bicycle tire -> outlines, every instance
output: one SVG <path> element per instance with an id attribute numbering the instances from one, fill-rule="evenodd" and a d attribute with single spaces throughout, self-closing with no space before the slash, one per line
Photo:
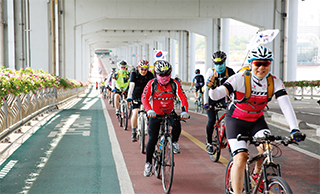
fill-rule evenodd
<path id="1" fill-rule="evenodd" d="M 209 153 L 209 158 L 214 162 L 218 162 L 221 154 L 220 144 L 219 139 L 218 128 L 216 127 L 214 127 L 212 138 L 213 154 L 214 155 L 210 155 Z"/>
<path id="2" fill-rule="evenodd" d="M 225 177 L 224 183 L 225 187 L 225 194 L 233 194 L 233 190 L 231 184 L 231 171 L 233 164 L 233 159 L 231 159 L 228 163 L 226 168 Z"/>
<path id="3" fill-rule="evenodd" d="M 122 105 L 123 107 L 123 115 L 122 113 L 123 117 L 123 129 L 126 130 L 127 130 L 128 122 L 128 109 L 126 104 Z"/>
<path id="4" fill-rule="evenodd" d="M 162 155 L 162 181 L 163 189 L 166 194 L 169 193 L 172 186 L 174 169 L 174 157 L 172 141 L 171 137 L 166 137 L 163 142 Z"/>
<path id="5" fill-rule="evenodd" d="M 145 122 L 143 116 L 141 116 L 140 120 L 140 124 L 139 128 L 140 132 L 139 142 L 140 146 L 140 151 L 141 153 L 145 153 Z"/>
<path id="6" fill-rule="evenodd" d="M 278 176 L 275 176 L 268 179 L 268 187 L 269 193 L 273 193 L 275 194 L 279 193 L 284 194 L 291 194 L 293 193 L 289 185 L 283 178 Z"/>

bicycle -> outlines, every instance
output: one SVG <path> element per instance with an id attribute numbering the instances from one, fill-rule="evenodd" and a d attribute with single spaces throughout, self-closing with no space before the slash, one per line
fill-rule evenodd
<path id="1" fill-rule="evenodd" d="M 226 108 L 226 105 L 220 104 L 222 103 L 217 103 L 214 109 L 216 117 L 216 122 L 214 126 L 212 138 L 213 154 L 209 154 L 209 159 L 210 157 L 211 161 L 216 162 L 219 160 L 221 153 L 221 149 L 228 148 L 230 158 L 232 157 L 231 154 L 230 148 L 226 137 L 225 126 L 225 120 L 224 122 L 225 114 L 227 113 L 225 113 L 220 117 L 219 118 L 218 112 Z"/>
<path id="2" fill-rule="evenodd" d="M 194 103 L 195 107 L 195 112 L 203 113 L 204 112 L 203 105 L 203 98 L 201 93 L 200 92 L 199 90 L 197 93 L 197 98 L 196 98 Z M 191 91 L 189 92 L 194 92 L 192 91 L 196 89 L 193 88 L 189 90 Z"/>
<path id="3" fill-rule="evenodd" d="M 163 189 L 166 194 L 169 193 L 172 186 L 173 177 L 174 165 L 174 157 L 172 141 L 170 134 L 169 125 L 170 120 L 172 119 L 177 120 L 182 120 L 175 113 L 171 113 L 169 114 L 161 115 L 157 115 L 157 117 L 156 118 L 161 120 L 160 127 L 160 129 L 158 137 L 158 142 L 160 142 L 156 144 L 155 150 L 153 154 L 154 164 L 154 173 L 156 177 L 160 179 L 160 177 L 162 177 L 162 181 Z"/>
<path id="4" fill-rule="evenodd" d="M 138 111 L 137 124 L 137 137 L 139 140 L 140 149 L 141 153 L 145 153 L 145 137 L 147 133 L 147 131 L 148 119 L 147 114 L 142 104 L 140 106 L 140 110 Z"/>
<path id="5" fill-rule="evenodd" d="M 293 143 L 290 137 L 284 136 L 275 136 L 265 131 L 264 137 L 257 138 L 253 137 L 241 136 L 241 133 L 237 137 L 238 141 L 241 140 L 249 141 L 252 145 L 258 146 L 261 144 L 265 144 L 266 151 L 263 153 L 253 157 L 249 157 L 247 161 L 245 172 L 244 184 L 244 188 L 243 192 L 247 194 L 251 193 L 256 194 L 260 186 L 262 180 L 264 184 L 264 188 L 263 193 L 274 193 L 291 194 L 292 190 L 288 184 L 281 176 L 281 172 L 280 165 L 275 163 L 273 160 L 273 157 L 280 157 L 281 155 L 281 150 L 278 145 L 282 144 L 286 146 L 289 144 Z M 232 194 L 233 192 L 231 182 L 231 171 L 233 164 L 233 159 L 231 159 L 228 164 L 226 169 L 225 178 L 225 194 Z M 251 169 L 257 160 L 262 159 L 260 158 L 264 158 L 262 164 L 261 169 L 258 175 L 257 182 L 255 182 L 251 176 Z M 273 156 L 271 152 L 276 150 L 278 152 Z M 271 142 L 278 142 L 277 144 Z M 273 149 L 271 145 L 273 145 Z M 275 155 L 278 154 L 278 156 Z"/>
<path id="6" fill-rule="evenodd" d="M 120 94 L 119 105 L 119 109 L 120 113 L 121 114 L 117 115 L 119 124 L 119 126 L 124 128 L 124 130 L 127 130 L 128 122 L 128 110 L 126 98 L 126 94 L 127 93 L 123 92 Z"/>

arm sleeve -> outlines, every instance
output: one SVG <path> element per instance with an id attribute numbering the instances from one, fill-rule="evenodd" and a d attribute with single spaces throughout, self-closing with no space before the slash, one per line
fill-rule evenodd
<path id="1" fill-rule="evenodd" d="M 209 103 L 209 89 L 205 83 L 204 88 L 204 104 Z"/>
<path id="2" fill-rule="evenodd" d="M 212 90 L 211 88 L 209 91 L 209 96 L 212 100 L 216 101 L 226 96 L 227 94 L 227 88 L 223 85 L 222 85 Z"/>
<path id="3" fill-rule="evenodd" d="M 130 82 L 129 87 L 128 94 L 128 98 L 132 98 L 132 94 L 135 86 L 135 83 L 134 82 Z"/>
<path id="4" fill-rule="evenodd" d="M 152 108 L 149 102 L 150 96 L 151 96 L 152 84 L 154 80 L 150 80 L 147 84 L 144 89 L 141 98 L 142 96 L 141 101 L 144 107 L 146 112 L 151 109 L 152 109 Z"/>
<path id="5" fill-rule="evenodd" d="M 176 83 L 177 92 L 176 90 L 178 97 L 179 97 L 181 101 L 182 107 L 185 107 L 186 112 L 188 112 L 188 105 L 187 96 L 185 94 L 184 90 L 183 90 L 181 85 L 178 81 L 174 80 L 175 85 Z"/>
<path id="6" fill-rule="evenodd" d="M 285 95 L 278 97 L 277 100 L 282 111 L 289 125 L 291 130 L 294 129 L 299 129 L 298 126 L 296 116 L 292 106 L 288 95 Z"/>

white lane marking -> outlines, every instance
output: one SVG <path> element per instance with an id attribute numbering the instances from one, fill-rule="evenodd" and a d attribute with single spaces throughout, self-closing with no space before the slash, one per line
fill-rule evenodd
<path id="1" fill-rule="evenodd" d="M 84 101 L 83 103 L 87 104 L 85 105 L 81 108 L 79 109 L 83 110 L 87 110 L 88 109 L 95 103 L 100 99 L 98 98 L 92 100 L 88 102 L 86 102 Z"/>
<path id="2" fill-rule="evenodd" d="M 19 160 L 10 160 L 10 161 L 0 172 L 0 179 L 4 178 L 10 171 L 13 167 L 18 161 Z"/>
<path id="3" fill-rule="evenodd" d="M 110 140 L 112 149 L 113 156 L 115 161 L 116 168 L 119 180 L 120 188 L 122 193 L 130 194 L 134 194 L 134 191 L 130 177 L 121 151 L 119 143 L 117 137 L 115 133 L 115 130 L 112 124 L 112 121 L 109 115 L 105 105 L 102 99 L 101 100 L 103 110 L 107 125 Z"/>
<path id="4" fill-rule="evenodd" d="M 58 131 L 54 131 L 50 132 L 50 134 L 46 137 L 55 137 L 58 133 Z"/>
<path id="5" fill-rule="evenodd" d="M 35 171 L 30 174 L 28 179 L 25 180 L 25 185 L 20 193 L 28 193 L 31 188 L 45 166 L 50 157 L 54 150 L 57 146 L 70 127 L 80 116 L 79 114 L 72 114 L 68 119 L 64 119 L 60 121 L 63 122 L 65 122 L 59 130 L 59 131 L 56 137 L 54 139 L 53 138 L 49 144 L 49 148 L 48 150 L 44 152 L 45 156 L 46 157 L 40 157 L 40 161 L 36 162 L 38 164 L 36 167 Z"/>

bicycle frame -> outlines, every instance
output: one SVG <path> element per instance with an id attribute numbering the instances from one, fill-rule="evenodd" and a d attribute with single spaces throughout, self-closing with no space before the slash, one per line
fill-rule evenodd
<path id="1" fill-rule="evenodd" d="M 266 141 L 265 146 L 266 144 L 266 149 L 263 153 L 250 158 L 247 160 L 245 178 L 245 184 L 249 193 L 257 193 L 260 185 L 261 181 L 264 180 L 264 187 L 268 189 L 267 182 L 268 177 L 267 170 L 270 167 L 277 170 L 277 174 L 272 174 L 272 176 L 280 176 L 281 178 L 281 171 L 280 166 L 279 164 L 275 164 L 273 160 L 271 148 L 271 143 L 270 141 Z M 251 170 L 249 165 L 257 161 L 262 158 L 264 158 L 261 167 L 257 181 L 254 187 L 252 188 L 250 175 Z"/>
<path id="2" fill-rule="evenodd" d="M 274 163 L 272 153 L 271 139 L 267 139 L 262 142 L 253 142 L 250 139 L 250 143 L 256 145 L 254 146 L 258 146 L 263 143 L 265 147 L 265 151 L 261 154 L 257 155 L 253 157 L 249 157 L 246 164 L 245 177 L 245 189 L 247 193 L 253 193 L 253 194 L 257 193 L 260 186 L 261 181 L 263 180 L 264 182 L 264 188 L 265 188 L 264 192 L 269 193 L 268 182 L 268 176 L 274 176 L 281 177 L 281 168 L 279 164 Z M 261 167 L 257 180 L 257 181 L 252 188 L 251 179 L 251 172 L 250 165 L 257 161 L 261 159 L 262 158 L 264 158 Z M 291 142 L 286 142 L 284 141 L 289 141 L 287 137 L 283 138 L 279 136 L 275 137 L 270 135 L 270 137 L 274 137 L 273 141 L 276 140 L 286 140 L 281 142 L 285 145 L 286 145 Z M 268 174 L 267 169 L 272 169 L 273 173 L 269 173 Z M 242 138 L 238 138 L 238 140 L 240 139 Z"/>

